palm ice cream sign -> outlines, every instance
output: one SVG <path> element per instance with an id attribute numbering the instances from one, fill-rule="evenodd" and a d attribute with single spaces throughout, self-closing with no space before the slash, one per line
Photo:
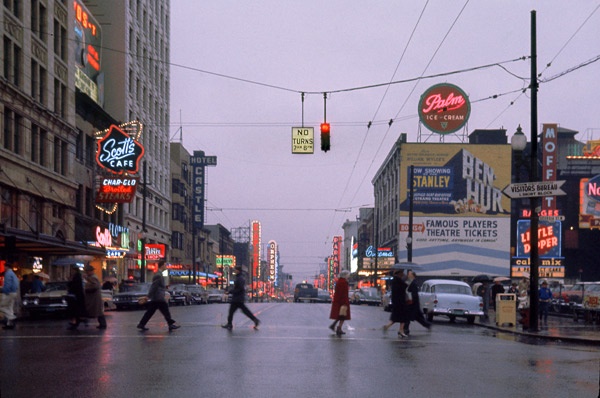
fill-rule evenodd
<path id="1" fill-rule="evenodd" d="M 445 83 L 432 86 L 421 96 L 418 107 L 419 118 L 424 125 L 433 132 L 445 135 L 457 131 L 467 124 L 470 113 L 470 103 L 468 97 L 464 91 L 455 85 Z"/>

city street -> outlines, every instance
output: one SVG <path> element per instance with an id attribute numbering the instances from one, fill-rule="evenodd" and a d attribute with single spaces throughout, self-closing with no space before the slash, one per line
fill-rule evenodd
<path id="1" fill-rule="evenodd" d="M 149 331 L 141 332 L 135 329 L 143 311 L 108 312 L 108 330 L 97 330 L 95 321 L 75 332 L 66 331 L 66 320 L 24 320 L 13 330 L 1 330 L 0 356 L 2 365 L 1 397 L 163 397 L 167 396 L 186 397 L 359 397 L 400 395 L 404 397 L 485 397 L 530 396 L 594 397 L 598 395 L 600 366 L 597 346 L 576 345 L 535 340 L 529 340 L 459 321 L 453 324 L 441 318 L 435 321 L 431 333 L 417 324 L 411 326 L 411 334 L 407 339 L 398 338 L 396 325 L 385 335 L 381 328 L 390 315 L 379 307 L 351 306 L 352 320 L 345 325 L 346 335 L 337 338 L 328 328 L 329 304 L 253 303 L 248 307 L 263 321 L 259 330 L 254 330 L 250 321 L 239 310 L 235 315 L 233 332 L 220 328 L 227 315 L 228 304 L 218 304 L 171 308 L 173 317 L 183 327 L 170 333 L 159 312 L 148 322 Z"/>

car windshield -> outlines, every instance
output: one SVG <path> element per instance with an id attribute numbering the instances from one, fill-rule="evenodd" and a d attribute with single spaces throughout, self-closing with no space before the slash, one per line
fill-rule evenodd
<path id="1" fill-rule="evenodd" d="M 435 293 L 444 293 L 459 294 L 472 295 L 471 289 L 467 286 L 448 284 L 440 284 L 432 287 L 432 291 Z"/>
<path id="2" fill-rule="evenodd" d="M 123 285 L 120 291 L 121 292 L 148 292 L 150 287 L 150 284 L 130 284 L 128 285 Z"/>
<path id="3" fill-rule="evenodd" d="M 67 282 L 50 282 L 46 284 L 46 292 L 63 290 L 67 290 Z"/>
<path id="4" fill-rule="evenodd" d="M 379 297 L 379 293 L 378 293 L 377 289 L 373 288 L 368 288 L 366 289 L 361 289 L 361 293 L 366 297 L 370 298 L 374 298 Z"/>

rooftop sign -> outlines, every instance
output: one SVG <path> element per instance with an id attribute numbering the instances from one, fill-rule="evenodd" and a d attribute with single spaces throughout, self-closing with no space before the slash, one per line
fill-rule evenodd
<path id="1" fill-rule="evenodd" d="M 445 83 L 432 86 L 421 96 L 418 107 L 418 112 L 420 120 L 426 127 L 434 132 L 441 134 L 447 134 L 455 132 L 467 124 L 470 113 L 470 104 L 468 97 L 464 91 L 455 85 Z"/>

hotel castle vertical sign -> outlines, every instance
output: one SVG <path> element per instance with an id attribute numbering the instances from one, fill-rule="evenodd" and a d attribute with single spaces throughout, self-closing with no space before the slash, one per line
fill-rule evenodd
<path id="1" fill-rule="evenodd" d="M 205 156 L 204 151 L 194 151 L 194 154 L 191 158 L 191 164 L 193 171 L 193 200 L 194 204 L 193 209 L 193 219 L 194 227 L 200 229 L 204 226 L 205 216 L 204 212 L 205 192 L 205 166 L 217 166 L 217 156 Z"/>

